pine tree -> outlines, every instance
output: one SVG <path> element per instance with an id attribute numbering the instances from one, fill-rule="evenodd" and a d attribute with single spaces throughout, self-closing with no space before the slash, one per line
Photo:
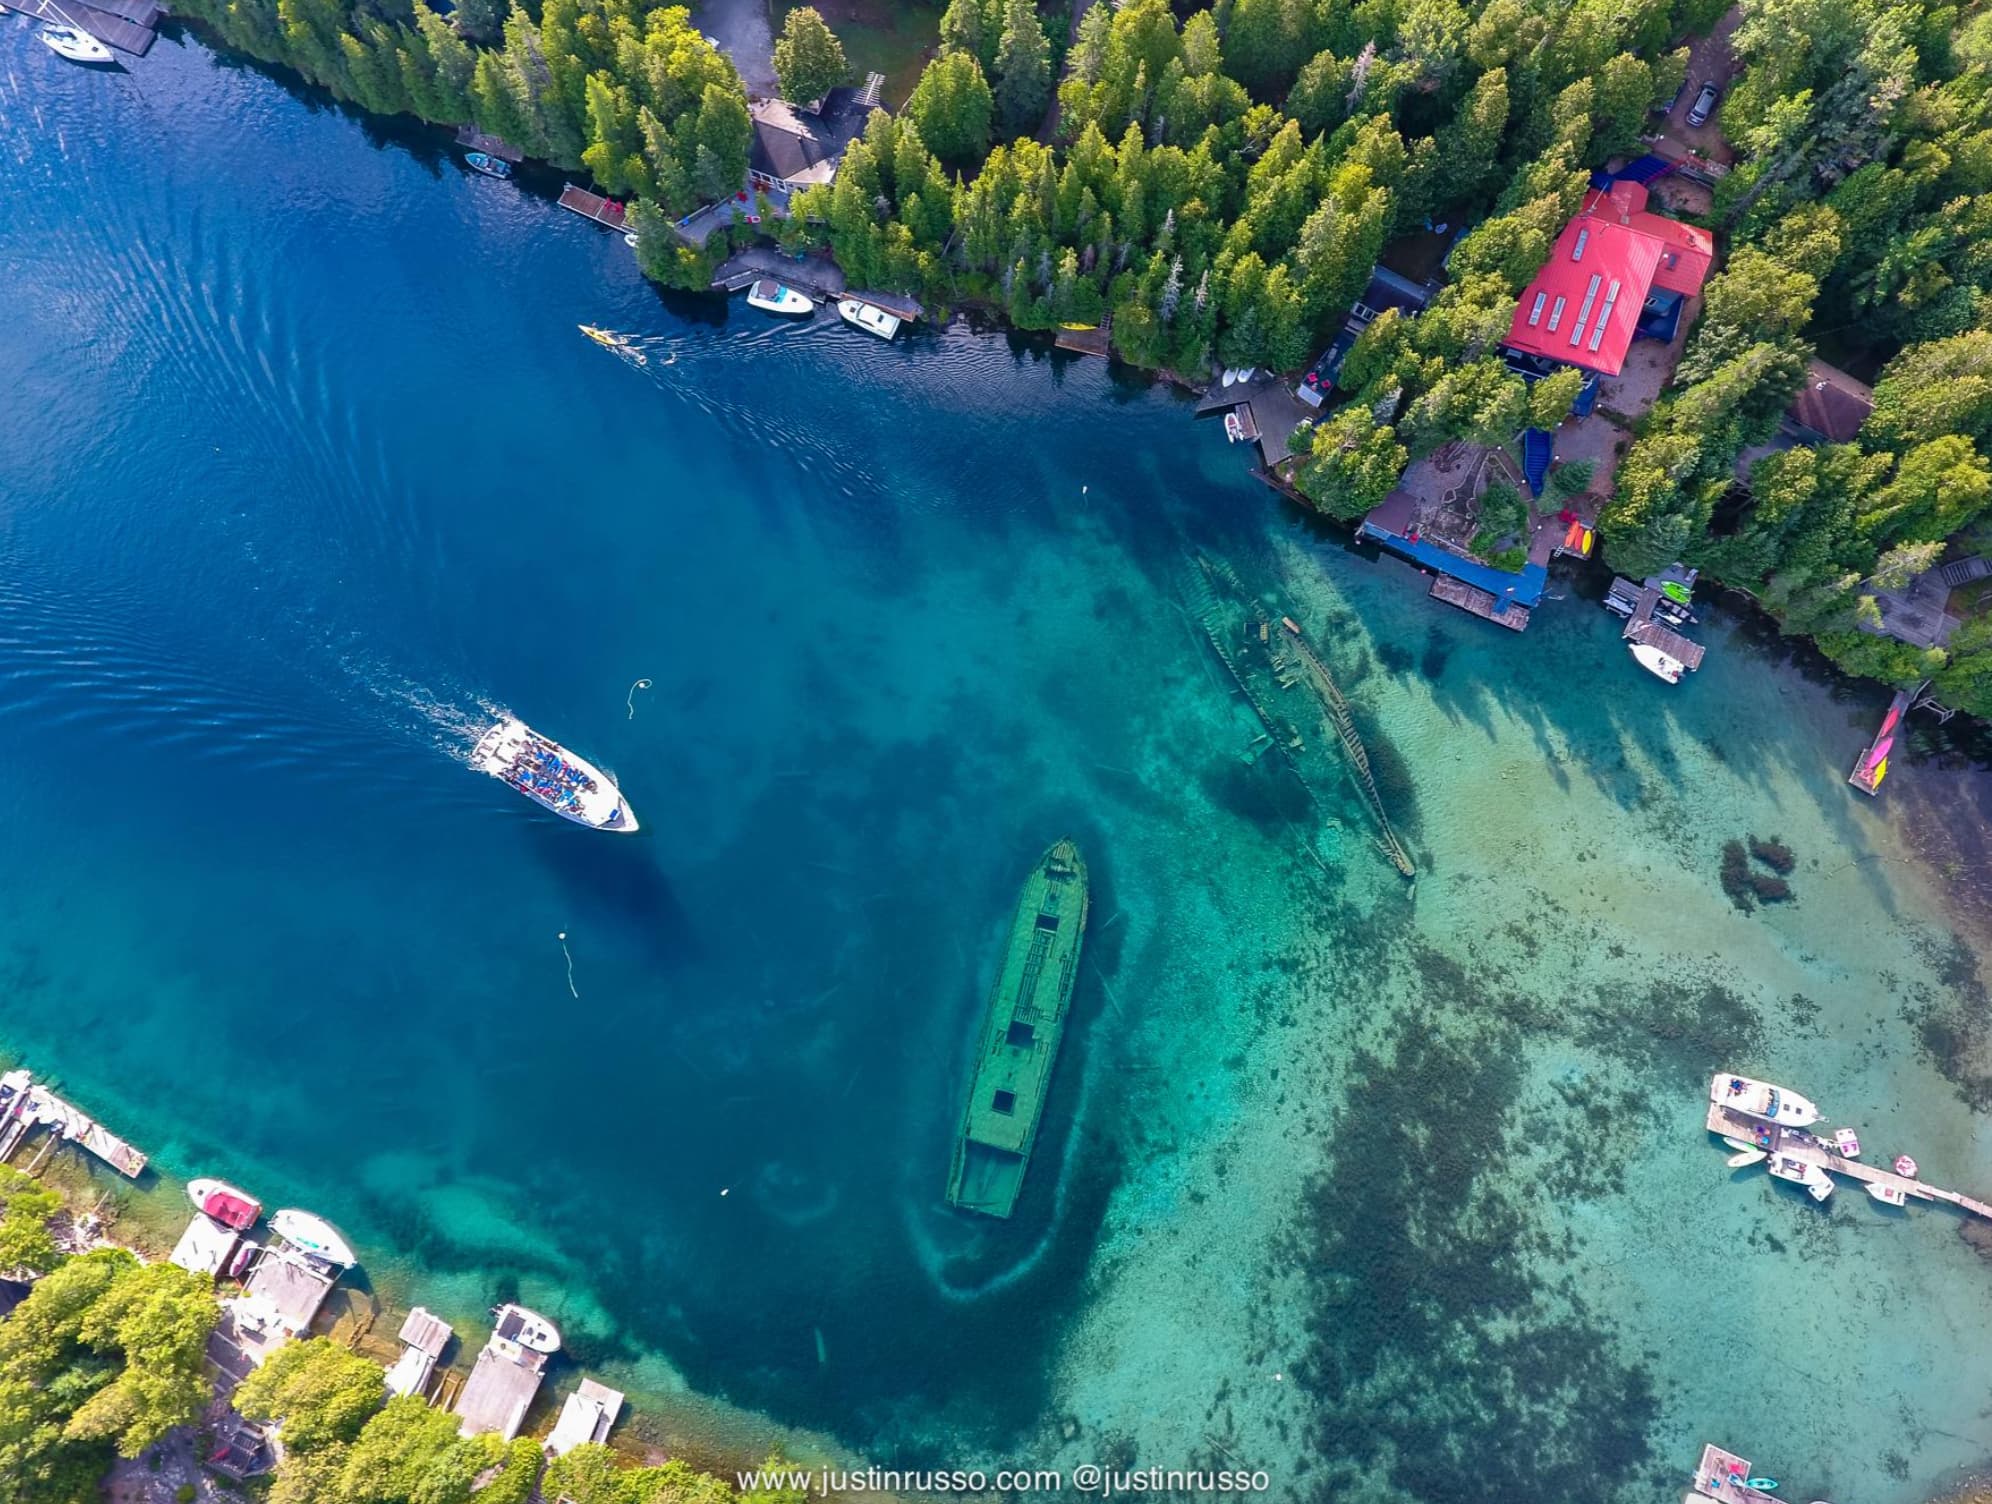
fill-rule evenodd
<path id="1" fill-rule="evenodd" d="M 1007 0 L 994 69 L 997 78 L 994 99 L 998 121 L 1007 133 L 1028 135 L 1036 130 L 1049 103 L 1051 91 L 1049 45 L 1032 0 Z"/>
<path id="2" fill-rule="evenodd" d="M 794 102 L 806 103 L 818 100 L 847 78 L 849 70 L 842 44 L 813 7 L 803 6 L 789 12 L 773 50 L 773 60 L 784 98 Z"/>

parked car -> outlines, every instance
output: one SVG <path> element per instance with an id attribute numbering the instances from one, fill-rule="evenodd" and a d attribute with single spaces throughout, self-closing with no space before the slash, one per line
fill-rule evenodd
<path id="1" fill-rule="evenodd" d="M 1714 111 L 1721 92 L 1714 83 L 1710 82 L 1703 85 L 1686 117 L 1686 124 L 1691 127 L 1699 127 L 1707 123 Z"/>
<path id="2" fill-rule="evenodd" d="M 1664 100 L 1655 104 L 1652 108 L 1652 113 L 1657 116 L 1670 116 L 1692 80 L 1685 78 L 1673 93 Z"/>

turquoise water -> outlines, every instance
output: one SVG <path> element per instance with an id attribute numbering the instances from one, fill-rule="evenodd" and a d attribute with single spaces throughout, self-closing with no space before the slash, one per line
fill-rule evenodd
<path id="1" fill-rule="evenodd" d="M 1811 1497 L 1910 1502 L 1992 1449 L 1979 1397 L 1992 1376 L 1992 1279 L 1941 1213 L 1883 1214 L 1846 1189 L 1824 1210 L 1724 1166 L 1700 1126 L 1706 1075 L 1722 1063 L 1786 1080 L 1940 1183 L 1992 1191 L 1974 939 L 1958 940 L 1898 802 L 1857 803 L 1841 782 L 1880 697 L 1829 689 L 1727 618 L 1711 624 L 1709 665 L 1677 693 L 1638 673 L 1594 605 L 1551 601 L 1520 640 L 1426 601 L 1410 569 L 1357 555 L 1280 508 L 1178 397 L 1002 338 L 923 330 L 889 347 L 832 321 L 796 326 L 643 287 L 622 245 L 532 193 L 467 175 L 433 137 L 374 127 L 179 40 L 124 75 L 63 66 L 10 17 L 0 34 L 0 767 L 0 1039 L 180 1175 L 213 1172 L 334 1219 L 360 1246 L 374 1290 L 460 1318 L 516 1293 L 561 1319 L 580 1362 L 643 1391 L 641 1428 L 675 1445 L 835 1447 L 878 1463 L 1262 1465 L 1286 1499 L 1663 1498 L 1714 1439 Z M 1019 879 L 1049 841 L 1071 833 L 1096 873 L 1095 926 L 1041 1156 L 1012 1225 L 964 1223 L 939 1204 L 969 1043 Z M 1352 797 L 1318 811 L 1266 765 L 1183 607 L 1188 550 L 1211 549 L 1315 632 L 1356 703 L 1422 875 L 1409 892 L 1375 855 Z M 628 841 L 566 827 L 462 765 L 476 729 L 502 707 L 614 769 L 646 826 Z M 1796 904 L 1740 915 L 1715 884 L 1721 842 L 1753 832 L 1794 847 Z M 578 322 L 631 331 L 642 368 L 581 339 Z"/>

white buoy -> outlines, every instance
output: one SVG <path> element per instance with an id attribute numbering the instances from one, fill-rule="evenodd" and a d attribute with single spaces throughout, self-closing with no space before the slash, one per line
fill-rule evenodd
<path id="1" fill-rule="evenodd" d="M 634 681 L 626 698 L 626 704 L 628 708 L 628 719 L 633 719 L 634 711 L 633 696 L 637 689 L 649 690 L 652 686 L 651 679 L 644 677 Z"/>
<path id="2" fill-rule="evenodd" d="M 572 958 L 567 945 L 567 932 L 562 931 L 556 936 L 560 942 L 567 968 L 567 978 L 571 995 L 578 1000 L 579 994 L 574 981 L 574 971 Z"/>

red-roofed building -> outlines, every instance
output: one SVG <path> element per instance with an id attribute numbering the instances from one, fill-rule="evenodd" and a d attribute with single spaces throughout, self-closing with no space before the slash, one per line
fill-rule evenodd
<path id="1" fill-rule="evenodd" d="M 1610 375 L 1619 375 L 1643 317 L 1657 334 L 1663 327 L 1668 338 L 1677 325 L 1680 303 L 1700 292 L 1713 260 L 1713 239 L 1706 231 L 1646 211 L 1647 191 L 1643 184 L 1620 180 L 1606 190 L 1594 190 L 1558 238 L 1550 258 L 1521 297 L 1506 343 L 1512 350 Z"/>

